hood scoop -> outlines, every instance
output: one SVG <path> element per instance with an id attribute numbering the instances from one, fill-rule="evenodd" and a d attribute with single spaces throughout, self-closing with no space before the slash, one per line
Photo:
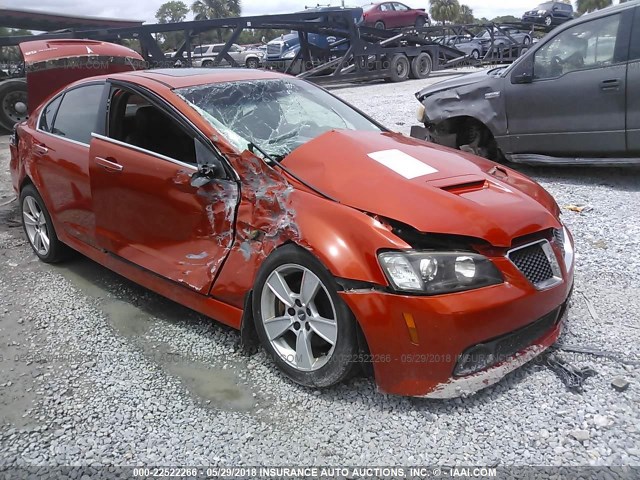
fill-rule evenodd
<path id="1" fill-rule="evenodd" d="M 459 176 L 428 182 L 430 186 L 435 187 L 450 193 L 457 195 L 461 195 L 489 188 L 489 183 L 484 177 L 475 175 L 462 175 L 464 176 Z"/>

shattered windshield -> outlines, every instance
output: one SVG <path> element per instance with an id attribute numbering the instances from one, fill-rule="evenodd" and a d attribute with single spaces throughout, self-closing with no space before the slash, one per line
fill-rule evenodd
<path id="1" fill-rule="evenodd" d="M 254 144 L 276 159 L 282 159 L 296 148 L 328 131 L 335 129 L 379 131 L 379 127 L 363 116 L 326 92 L 303 81 L 292 79 L 278 79 L 274 80 L 258 80 L 211 84 L 179 89 L 175 91 L 205 118 L 218 131 L 241 152 L 247 149 L 250 144 Z"/>

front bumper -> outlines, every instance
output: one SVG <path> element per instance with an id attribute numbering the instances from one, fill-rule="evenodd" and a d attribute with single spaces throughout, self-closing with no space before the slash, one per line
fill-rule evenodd
<path id="1" fill-rule="evenodd" d="M 400 295 L 372 290 L 363 291 L 357 290 L 341 292 L 341 296 L 359 321 L 368 345 L 377 385 L 382 392 L 401 395 L 437 398 L 448 398 L 468 395 L 497 382 L 508 373 L 534 358 L 555 342 L 560 335 L 573 281 L 573 270 L 563 272 L 564 281 L 551 289 L 538 291 L 523 278 L 506 273 L 505 283 L 476 290 L 432 297 Z M 456 368 L 464 353 L 476 346 L 505 338 L 539 321 L 548 315 L 555 315 L 543 330 L 529 329 L 529 337 L 520 338 L 515 353 L 498 359 L 482 370 L 468 375 L 455 375 Z"/>

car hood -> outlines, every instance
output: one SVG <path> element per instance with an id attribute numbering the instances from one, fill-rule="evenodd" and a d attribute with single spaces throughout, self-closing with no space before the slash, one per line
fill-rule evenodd
<path id="1" fill-rule="evenodd" d="M 467 74 L 433 84 L 423 89 L 416 93 L 416 98 L 420 101 L 432 94 L 442 91 L 474 84 L 490 78 L 497 78 L 487 72 L 491 72 L 488 71 L 483 71 L 470 74 Z"/>
<path id="2" fill-rule="evenodd" d="M 296 149 L 283 161 L 283 165 L 304 181 L 341 203 L 360 210 L 405 223 L 423 232 L 459 235 L 480 238 L 497 247 L 510 247 L 514 238 L 551 228 L 559 227 L 556 203 L 548 193 L 533 181 L 514 171 L 478 157 L 393 133 L 332 130 Z"/>

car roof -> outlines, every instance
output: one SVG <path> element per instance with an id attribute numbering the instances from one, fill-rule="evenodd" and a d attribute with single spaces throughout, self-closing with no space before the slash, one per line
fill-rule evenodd
<path id="1" fill-rule="evenodd" d="M 167 68 L 163 69 L 141 70 L 126 72 L 108 76 L 108 78 L 127 80 L 135 82 L 137 76 L 152 80 L 172 89 L 182 88 L 213 83 L 221 83 L 237 81 L 266 80 L 275 79 L 292 78 L 291 76 L 276 72 L 266 70 L 243 68 L 215 68 L 211 69 L 201 68 Z"/>

